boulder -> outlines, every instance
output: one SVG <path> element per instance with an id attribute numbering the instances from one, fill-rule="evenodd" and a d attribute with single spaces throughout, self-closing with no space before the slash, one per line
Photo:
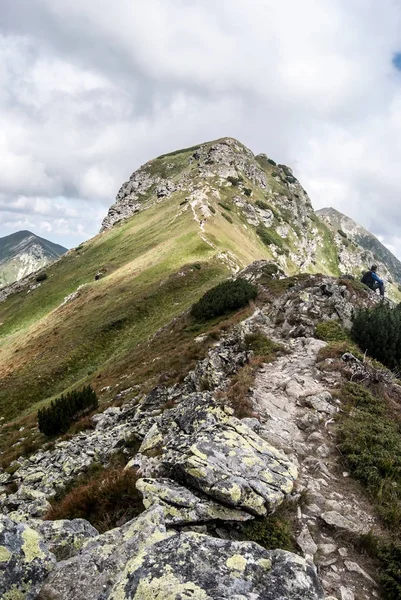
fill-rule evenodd
<path id="1" fill-rule="evenodd" d="M 129 561 L 122 576 L 109 595 L 107 600 L 126 600 L 134 598 L 141 600 L 175 600 L 179 598 L 197 600 L 220 600 L 224 598 L 235 600 L 319 600 L 324 598 L 324 594 L 313 566 L 299 556 L 280 550 L 268 551 L 253 542 L 235 542 L 219 539 L 191 532 L 170 537 L 154 545 L 147 551 Z"/>
<path id="2" fill-rule="evenodd" d="M 24 524 L 15 522 L 7 517 L 0 515 L 0 598 L 12 600 L 35 600 L 42 583 L 45 578 L 54 566 L 55 558 L 49 551 L 40 534 Z"/>
<path id="3" fill-rule="evenodd" d="M 161 427 L 164 441 L 162 461 L 172 479 L 199 490 L 213 499 L 226 505 L 247 511 L 255 515 L 263 515 L 274 510 L 293 489 L 293 484 L 297 476 L 297 469 L 282 452 L 274 448 L 238 419 L 228 414 L 220 407 L 209 393 L 198 394 L 194 392 L 177 407 L 163 414 Z"/>

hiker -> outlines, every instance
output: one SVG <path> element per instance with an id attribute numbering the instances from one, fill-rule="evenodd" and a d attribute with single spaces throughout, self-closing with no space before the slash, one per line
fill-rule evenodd
<path id="1" fill-rule="evenodd" d="M 368 286 L 370 289 L 375 290 L 379 289 L 381 297 L 384 297 L 384 284 L 383 280 L 379 278 L 376 272 L 377 270 L 377 266 L 373 264 L 369 271 L 364 274 L 361 280 L 361 282 Z"/>

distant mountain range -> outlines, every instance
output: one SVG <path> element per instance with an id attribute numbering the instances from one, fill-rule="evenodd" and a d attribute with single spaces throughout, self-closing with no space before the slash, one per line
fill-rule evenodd
<path id="1" fill-rule="evenodd" d="M 334 237 L 334 241 L 338 250 L 340 266 L 341 270 L 355 273 L 356 269 L 364 270 L 376 263 L 381 274 L 391 283 L 401 284 L 401 262 L 370 232 L 347 216 L 332 208 L 324 208 L 316 211 L 316 214 L 329 226 L 333 233 Z"/>
<path id="2" fill-rule="evenodd" d="M 66 253 L 67 249 L 59 245 L 37 236 L 29 231 L 20 231 L 13 234 L 0 238 L 0 287 L 7 286 L 44 267 Z"/>

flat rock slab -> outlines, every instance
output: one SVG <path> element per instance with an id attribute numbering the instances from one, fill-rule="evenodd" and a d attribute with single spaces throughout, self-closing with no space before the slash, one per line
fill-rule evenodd
<path id="1" fill-rule="evenodd" d="M 252 542 L 231 542 L 191 532 L 177 535 L 156 544 L 147 552 L 133 559 L 127 564 L 124 574 L 108 596 L 108 600 L 176 600 L 180 599 L 203 600 L 220 600 L 227 598 L 234 600 L 320 600 L 325 597 L 315 570 L 307 561 L 296 555 L 281 550 L 269 551 Z"/>
<path id="2" fill-rule="evenodd" d="M 204 497 L 200 498 L 191 491 L 172 480 L 166 479 L 158 479 L 145 478 L 138 480 L 136 486 L 143 496 L 143 502 L 146 509 L 156 504 L 162 506 L 164 512 L 167 525 L 182 525 L 188 523 L 205 522 L 214 520 L 233 521 L 247 521 L 253 518 L 249 513 L 224 506 Z"/>
<path id="3" fill-rule="evenodd" d="M 218 406 L 210 394 L 197 394 L 192 394 L 176 408 L 163 415 L 162 428 L 164 443 L 162 460 L 172 478 L 201 491 L 222 504 L 248 511 L 255 515 L 263 515 L 274 510 L 293 489 L 293 484 L 297 476 L 297 469 L 284 454 L 266 442 L 245 424 Z"/>
<path id="4" fill-rule="evenodd" d="M 55 558 L 49 551 L 39 533 L 30 528 L 24 524 L 17 523 L 4 516 L 0 516 L 0 597 L 4 600 L 35 600 L 43 581 L 54 566 Z"/>

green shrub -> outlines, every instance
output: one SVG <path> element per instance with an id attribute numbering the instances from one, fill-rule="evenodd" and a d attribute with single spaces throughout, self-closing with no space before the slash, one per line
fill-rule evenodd
<path id="1" fill-rule="evenodd" d="M 72 391 L 52 401 L 49 407 L 38 410 L 38 424 L 39 430 L 47 436 L 51 436 L 66 432 L 74 420 L 86 413 L 98 407 L 98 400 L 95 392 L 89 385 L 80 391 Z"/>
<path id="2" fill-rule="evenodd" d="M 293 534 L 292 527 L 290 522 L 286 517 L 281 515 L 280 510 L 274 514 L 253 520 L 244 524 L 241 529 L 241 539 L 255 542 L 267 550 L 280 549 L 290 551 L 294 551 Z"/>
<path id="3" fill-rule="evenodd" d="M 245 346 L 247 350 L 251 350 L 254 352 L 255 356 L 267 358 L 274 357 L 275 354 L 280 351 L 283 351 L 283 346 L 275 342 L 259 331 L 254 333 L 246 335 L 245 338 Z"/>
<path id="4" fill-rule="evenodd" d="M 380 397 L 373 396 L 371 392 L 361 385 L 349 382 L 343 386 L 341 393 L 342 399 L 345 405 L 345 415 L 340 421 L 338 433 L 340 451 L 345 456 L 352 474 L 365 485 L 370 495 L 376 502 L 378 512 L 386 524 L 393 528 L 398 528 L 401 523 L 401 431 L 400 426 L 392 417 L 384 400 Z"/>
<path id="5" fill-rule="evenodd" d="M 227 179 L 228 182 L 232 184 L 232 186 L 237 187 L 241 181 L 241 180 L 242 179 L 231 176 L 228 176 Z"/>
<path id="6" fill-rule="evenodd" d="M 263 210 L 271 210 L 269 205 L 261 200 L 257 200 L 255 203 L 256 206 Z"/>
<path id="7" fill-rule="evenodd" d="M 36 282 L 42 282 L 48 279 L 48 277 L 47 273 L 43 272 L 44 273 L 40 273 L 36 278 Z"/>
<path id="8" fill-rule="evenodd" d="M 353 325 L 351 331 L 352 337 L 362 350 L 389 368 L 394 369 L 401 366 L 401 312 L 400 305 L 394 309 L 385 303 L 380 303 L 372 309 L 361 309 L 354 318 Z"/>
<path id="9" fill-rule="evenodd" d="M 233 222 L 232 218 L 228 215 L 224 213 L 221 213 L 224 218 L 230 223 L 232 224 Z"/>
<path id="10" fill-rule="evenodd" d="M 348 236 L 347 235 L 343 230 L 339 229 L 338 228 L 338 232 L 343 238 L 347 239 Z"/>
<path id="11" fill-rule="evenodd" d="M 189 200 L 185 199 L 183 201 L 179 203 L 179 206 L 182 206 L 188 203 L 188 201 Z"/>
<path id="12" fill-rule="evenodd" d="M 277 164 L 273 159 L 269 158 L 267 160 L 269 164 L 273 165 L 274 166 L 278 165 Z"/>
<path id="13" fill-rule="evenodd" d="M 257 294 L 257 288 L 244 279 L 238 278 L 239 279 L 226 281 L 218 285 L 206 292 L 202 298 L 197 303 L 192 306 L 191 315 L 197 320 L 204 321 L 242 307 L 248 304 L 249 301 L 255 299 Z"/>
<path id="14" fill-rule="evenodd" d="M 266 228 L 264 225 L 260 224 L 256 229 L 256 233 L 260 238 L 263 243 L 267 246 L 272 245 L 276 245 L 278 248 L 282 248 L 283 244 L 283 240 L 274 230 Z"/>
<path id="15" fill-rule="evenodd" d="M 223 202 L 218 202 L 219 206 L 220 206 L 226 210 L 231 212 L 231 207 L 225 203 Z"/>
<path id="16" fill-rule="evenodd" d="M 210 211 L 214 214 L 216 213 L 216 210 L 213 206 L 209 205 L 208 206 Z"/>
<path id="17" fill-rule="evenodd" d="M 347 332 L 337 321 L 333 320 L 328 320 L 330 321 L 325 321 L 318 324 L 315 329 L 315 334 L 317 338 L 327 342 L 337 342 L 350 340 Z"/>
<path id="18" fill-rule="evenodd" d="M 381 562 L 380 577 L 380 581 L 383 589 L 386 593 L 385 598 L 388 600 L 401 600 L 401 544 L 390 543 L 385 545 L 379 546 L 378 556 Z"/>
<path id="19" fill-rule="evenodd" d="M 252 195 L 252 189 L 248 188 L 244 188 L 244 194 L 249 197 L 250 196 Z"/>

